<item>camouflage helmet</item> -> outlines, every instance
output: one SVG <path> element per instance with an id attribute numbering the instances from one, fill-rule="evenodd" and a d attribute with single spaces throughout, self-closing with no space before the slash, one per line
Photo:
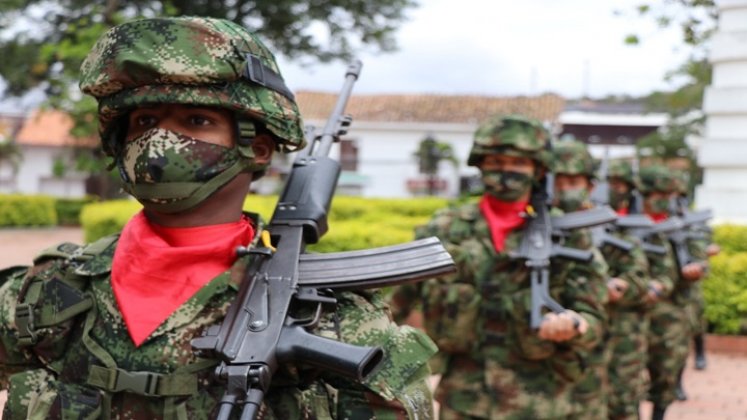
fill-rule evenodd
<path id="1" fill-rule="evenodd" d="M 286 152 L 301 149 L 304 143 L 301 117 L 293 96 L 284 83 L 273 55 L 255 35 L 239 25 L 227 20 L 196 17 L 176 17 L 138 20 L 122 24 L 107 31 L 97 42 L 82 64 L 80 86 L 81 90 L 97 99 L 99 107 L 99 130 L 106 152 L 113 155 L 120 125 L 118 121 L 134 108 L 147 104 L 170 103 L 221 107 L 235 112 L 240 137 L 253 136 L 254 122 L 260 122 L 273 136 L 278 148 Z"/>
<path id="2" fill-rule="evenodd" d="M 485 156 L 493 154 L 504 154 L 531 158 L 544 167 L 548 167 L 549 159 L 549 153 L 548 149 L 550 138 L 549 132 L 542 126 L 541 122 L 520 116 L 499 116 L 491 119 L 479 126 L 474 135 L 474 139 L 468 160 L 468 165 L 479 166 Z"/>
<path id="3" fill-rule="evenodd" d="M 563 140 L 554 144 L 552 152 L 552 170 L 555 174 L 576 175 L 584 175 L 590 178 L 595 178 L 595 168 L 594 161 L 585 144 L 576 140 Z"/>
<path id="4" fill-rule="evenodd" d="M 677 191 L 679 182 L 677 175 L 676 175 L 666 167 L 662 165 L 652 165 L 642 168 L 641 169 L 639 175 L 639 184 L 638 188 L 641 193 L 646 194 L 654 192 L 671 193 Z"/>
<path id="5" fill-rule="evenodd" d="M 627 183 L 632 186 L 636 186 L 635 177 L 633 171 L 632 164 L 628 161 L 620 159 L 610 160 L 607 175 L 607 179 L 615 178 L 619 179 Z"/>

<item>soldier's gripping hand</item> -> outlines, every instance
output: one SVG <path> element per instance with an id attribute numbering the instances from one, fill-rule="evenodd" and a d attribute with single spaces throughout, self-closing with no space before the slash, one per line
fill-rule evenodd
<path id="1" fill-rule="evenodd" d="M 682 268 L 681 273 L 683 277 L 687 280 L 692 281 L 696 281 L 700 280 L 703 276 L 705 271 L 702 263 L 696 262 L 692 262 L 694 263 L 689 263 Z"/>
<path id="2" fill-rule="evenodd" d="M 706 253 L 708 257 L 712 257 L 719 254 L 721 250 L 720 246 L 718 244 L 712 243 L 706 247 Z"/>
<path id="3" fill-rule="evenodd" d="M 559 314 L 551 313 L 545 314 L 538 332 L 538 337 L 546 340 L 558 342 L 570 340 L 576 336 L 584 334 L 588 329 L 588 322 L 576 312 L 571 310 L 567 310 Z"/>
<path id="4" fill-rule="evenodd" d="M 647 303 L 654 303 L 660 300 L 661 297 L 664 290 L 664 286 L 660 282 L 656 281 L 651 281 L 648 287 L 648 291 L 645 299 Z"/>
<path id="5" fill-rule="evenodd" d="M 615 302 L 620 300 L 623 296 L 627 290 L 629 286 L 628 282 L 622 279 L 614 277 L 608 280 L 607 284 L 608 296 L 610 302 Z"/>

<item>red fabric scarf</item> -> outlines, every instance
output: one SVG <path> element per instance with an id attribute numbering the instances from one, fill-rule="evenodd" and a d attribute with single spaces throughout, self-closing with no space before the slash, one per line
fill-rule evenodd
<path id="1" fill-rule="evenodd" d="M 150 224 L 142 211 L 132 218 L 123 229 L 114 256 L 112 268 L 112 286 L 116 299 L 129 333 L 135 345 L 139 346 L 176 310 L 212 279 L 231 267 L 236 258 L 235 250 L 238 245 L 249 245 L 254 235 L 254 230 L 249 220 L 244 216 L 239 222 L 188 228 L 171 228 Z"/>
<path id="2" fill-rule="evenodd" d="M 629 209 L 626 207 L 625 207 L 618 209 L 616 212 L 618 216 L 627 216 L 629 213 Z"/>
<path id="3" fill-rule="evenodd" d="M 647 215 L 656 223 L 660 223 L 668 218 L 668 214 L 666 213 L 648 213 Z"/>
<path id="4" fill-rule="evenodd" d="M 492 240 L 495 250 L 499 253 L 503 251 L 505 246 L 505 240 L 509 233 L 524 223 L 523 213 L 525 212 L 528 203 L 527 201 L 507 202 L 502 201 L 485 193 L 480 201 L 479 206 L 481 212 L 485 218 L 491 233 Z"/>

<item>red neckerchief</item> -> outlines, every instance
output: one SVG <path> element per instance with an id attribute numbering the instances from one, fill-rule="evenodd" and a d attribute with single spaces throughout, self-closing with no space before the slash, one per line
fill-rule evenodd
<path id="1" fill-rule="evenodd" d="M 142 211 L 132 218 L 123 229 L 114 256 L 112 267 L 112 288 L 129 333 L 135 345 L 139 346 L 152 333 L 178 308 L 215 277 L 230 268 L 236 259 L 236 246 L 250 244 L 254 235 L 254 229 L 246 216 L 237 222 L 189 228 L 171 228 L 150 224 Z"/>
<path id="2" fill-rule="evenodd" d="M 616 212 L 618 216 L 626 216 L 629 214 L 629 210 L 627 207 L 623 207 L 619 209 Z"/>
<path id="3" fill-rule="evenodd" d="M 647 214 L 655 223 L 659 223 L 667 219 L 669 214 L 665 213 L 647 213 Z"/>
<path id="4" fill-rule="evenodd" d="M 491 233 L 492 240 L 495 250 L 499 253 L 503 251 L 505 244 L 505 240 L 510 232 L 524 223 L 524 219 L 523 215 L 526 209 L 528 201 L 506 202 L 502 201 L 485 193 L 480 201 L 479 206 L 481 212 L 485 218 Z"/>

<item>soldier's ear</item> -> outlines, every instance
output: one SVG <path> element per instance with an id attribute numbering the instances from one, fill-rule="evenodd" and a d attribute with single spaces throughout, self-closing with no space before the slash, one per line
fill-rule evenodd
<path id="1" fill-rule="evenodd" d="M 274 150 L 274 141 L 270 135 L 265 133 L 261 133 L 256 135 L 252 142 L 251 146 L 254 153 L 256 163 L 263 164 L 269 163 L 272 157 Z"/>

